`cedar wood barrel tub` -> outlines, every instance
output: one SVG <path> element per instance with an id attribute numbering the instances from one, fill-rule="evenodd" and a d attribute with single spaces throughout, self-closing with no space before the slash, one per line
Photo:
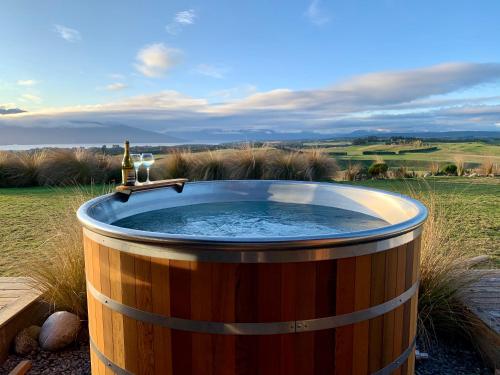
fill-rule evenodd
<path id="1" fill-rule="evenodd" d="M 420 237 L 427 210 L 420 202 L 398 194 L 341 184 L 259 180 L 255 181 L 222 181 L 187 183 L 182 193 L 169 188 L 133 193 L 126 202 L 116 193 L 101 196 L 86 203 L 79 209 L 78 216 L 84 228 L 85 265 L 86 269 L 92 374 L 105 374 L 231 375 L 239 374 L 306 375 L 337 374 L 413 374 L 417 315 L 417 296 L 419 281 Z M 151 210 L 209 202 L 266 201 L 321 205 L 348 209 L 384 219 L 389 225 L 374 229 L 328 236 L 249 239 L 171 235 L 122 228 L 111 224 L 121 218 Z"/>

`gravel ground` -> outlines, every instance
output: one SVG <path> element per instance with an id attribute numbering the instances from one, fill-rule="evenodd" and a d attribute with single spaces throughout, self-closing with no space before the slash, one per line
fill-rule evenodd
<path id="1" fill-rule="evenodd" d="M 59 352 L 54 353 L 38 350 L 27 356 L 11 355 L 7 360 L 0 368 L 0 375 L 7 374 L 23 359 L 28 359 L 32 361 L 32 369 L 27 373 L 30 375 L 45 375 L 50 374 L 73 375 L 90 375 L 90 359 L 88 343 L 80 343 Z"/>
<path id="2" fill-rule="evenodd" d="M 479 355 L 469 344 L 462 342 L 458 345 L 454 344 L 440 342 L 440 345 L 435 345 L 425 351 L 430 355 L 428 359 L 418 361 L 416 367 L 416 375 L 494 375 L 493 371 L 484 365 Z"/>
<path id="3" fill-rule="evenodd" d="M 11 355 L 5 363 L 0 368 L 0 375 L 7 374 L 23 359 L 28 359 L 32 360 L 33 366 L 28 375 L 43 375 L 50 374 L 73 375 L 90 375 L 89 348 L 87 343 L 81 343 L 61 352 L 53 353 L 42 351 L 37 351 L 25 357 L 15 355 Z M 479 356 L 469 347 L 459 347 L 445 344 L 441 344 L 428 351 L 429 359 L 417 362 L 416 375 L 492 375 L 493 371 L 487 368 L 483 365 Z"/>

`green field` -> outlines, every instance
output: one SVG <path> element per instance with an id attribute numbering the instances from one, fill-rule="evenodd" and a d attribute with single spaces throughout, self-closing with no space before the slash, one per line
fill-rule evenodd
<path id="1" fill-rule="evenodd" d="M 491 143 L 479 142 L 475 142 L 465 142 L 449 143 L 441 142 L 437 143 L 431 142 L 422 147 L 437 147 L 436 151 L 420 153 L 408 153 L 392 155 L 381 155 L 380 157 L 387 162 L 390 167 L 403 165 L 418 170 L 423 170 L 428 169 L 430 163 L 435 162 L 442 164 L 453 163 L 458 158 L 465 162 L 467 168 L 474 168 L 478 167 L 487 160 L 493 160 L 500 165 L 500 145 Z M 354 161 L 360 161 L 367 165 L 378 157 L 374 155 L 363 155 L 363 151 L 387 151 L 398 152 L 402 150 L 415 149 L 416 147 L 412 145 L 386 145 L 382 143 L 377 143 L 365 145 L 356 145 L 342 146 L 338 147 L 339 142 L 322 142 L 318 143 L 305 143 L 304 146 L 317 147 L 327 152 L 347 152 L 347 156 L 336 156 L 342 165 L 349 160 Z"/>
<path id="2" fill-rule="evenodd" d="M 0 275 L 18 273 L 12 269 L 18 266 L 19 262 L 29 256 L 35 256 L 42 244 L 53 235 L 50 229 L 54 223 L 58 223 L 58 217 L 70 207 L 75 200 L 75 195 L 82 195 L 82 189 L 68 188 L 35 187 L 31 188 L 0 188 L 0 195 Z M 90 197 L 94 194 L 88 189 L 83 192 Z M 101 188 L 91 189 L 101 192 Z"/>
<path id="3" fill-rule="evenodd" d="M 498 266 L 498 249 L 500 249 L 500 178 L 473 178 L 441 177 L 428 179 L 423 183 L 418 180 L 371 180 L 356 183 L 361 185 L 401 192 L 407 192 L 409 187 L 414 190 L 425 190 L 429 188 L 436 194 L 450 219 L 450 225 L 455 225 L 457 232 L 467 235 L 463 245 L 472 255 L 496 253 L 497 259 L 494 263 Z M 52 235 L 49 223 L 57 220 L 58 216 L 67 209 L 75 199 L 75 195 L 81 195 L 81 189 L 63 188 L 16 188 L 14 189 L 0 189 L 0 216 L 1 220 L 0 231 L 0 275 L 20 273 L 14 269 L 25 257 L 36 256 L 39 246 Z M 98 188 L 93 190 L 101 193 L 104 189 Z M 89 197 L 97 193 L 85 192 Z"/>

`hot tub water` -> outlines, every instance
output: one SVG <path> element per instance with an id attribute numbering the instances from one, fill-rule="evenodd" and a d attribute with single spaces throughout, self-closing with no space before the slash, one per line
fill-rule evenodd
<path id="1" fill-rule="evenodd" d="M 207 203 L 168 208 L 142 213 L 124 218 L 113 223 L 113 225 L 138 230 L 170 234 L 215 237 L 259 238 L 276 237 L 317 236 L 361 231 L 383 227 L 388 225 L 387 221 L 361 213 L 338 208 L 315 205 L 284 203 L 268 201 L 243 201 L 241 202 L 229 202 Z"/>

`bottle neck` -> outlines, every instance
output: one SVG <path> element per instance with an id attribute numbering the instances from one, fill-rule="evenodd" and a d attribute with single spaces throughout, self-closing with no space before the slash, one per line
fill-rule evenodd
<path id="1" fill-rule="evenodd" d="M 124 151 L 124 155 L 127 156 L 130 154 L 130 147 L 128 142 L 126 142 L 125 145 Z"/>

